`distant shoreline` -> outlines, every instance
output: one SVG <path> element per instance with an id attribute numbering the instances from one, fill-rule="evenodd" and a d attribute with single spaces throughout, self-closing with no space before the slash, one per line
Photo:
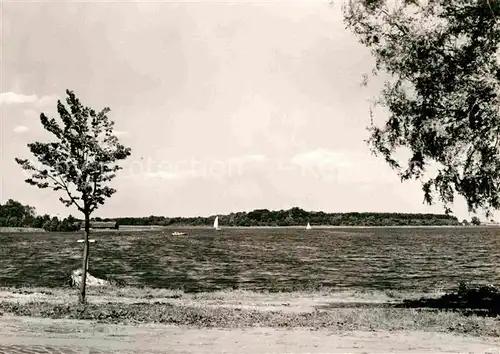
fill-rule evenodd
<path id="1" fill-rule="evenodd" d="M 467 219 L 460 222 L 456 216 L 442 214 L 420 213 L 355 212 L 339 213 L 326 213 L 322 211 L 307 211 L 298 207 L 293 207 L 287 210 L 255 209 L 251 211 L 244 211 L 222 215 L 187 217 L 169 217 L 152 215 L 145 217 L 117 217 L 111 218 L 93 217 L 90 221 L 90 227 L 94 230 L 125 229 L 168 229 L 177 228 L 208 229 L 217 222 L 223 229 L 253 229 L 304 228 L 310 223 L 313 228 L 323 229 L 388 228 L 413 228 L 454 227 L 467 226 Z M 0 221 L 0 232 L 44 232 L 40 229 L 52 232 L 74 232 L 81 229 L 83 221 L 70 215 L 64 219 L 60 219 L 56 216 L 45 215 L 36 215 L 33 207 L 23 205 L 19 202 L 9 199 L 5 206 L 0 205 L 0 213 L 2 217 Z M 473 218 L 470 223 L 477 224 L 479 220 Z M 16 214 L 11 212 L 17 210 Z"/>
<path id="2" fill-rule="evenodd" d="M 364 228 L 487 228 L 500 227 L 500 225 L 423 225 L 396 225 L 374 226 L 369 226 L 361 225 L 357 226 L 341 225 L 311 225 L 312 229 L 338 229 L 349 228 L 353 229 Z M 163 229 L 212 229 L 212 226 L 202 226 L 180 225 L 171 225 L 167 226 L 155 225 L 124 225 L 120 226 L 120 230 L 140 228 Z M 221 225 L 220 229 L 305 229 L 305 226 L 300 225 L 292 226 L 227 226 Z"/>
<path id="3" fill-rule="evenodd" d="M 351 226 L 317 225 L 313 225 L 311 230 L 334 229 L 432 229 L 455 228 L 499 228 L 500 225 L 414 225 L 360 226 Z M 172 225 L 167 226 L 157 225 L 123 225 L 118 229 L 91 229 L 91 232 L 113 232 L 136 231 L 150 231 L 195 229 L 206 230 L 213 228 L 210 226 Z M 294 226 L 225 226 L 221 226 L 222 231 L 226 229 L 305 229 L 305 227 L 300 225 Z M 40 232 L 47 233 L 52 233 L 52 231 L 45 231 L 44 229 L 15 227 L 0 227 L 0 233 L 36 233 Z M 74 233 L 83 233 L 83 229 L 79 231 L 74 231 Z M 55 232 L 68 233 L 68 231 L 53 231 Z"/>

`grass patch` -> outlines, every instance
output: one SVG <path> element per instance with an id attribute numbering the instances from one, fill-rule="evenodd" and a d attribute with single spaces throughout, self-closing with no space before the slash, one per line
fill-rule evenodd
<path id="1" fill-rule="evenodd" d="M 143 299 L 153 299 L 158 298 L 169 299 L 189 298 L 195 300 L 218 300 L 222 301 L 233 300 L 245 301 L 271 297 L 275 299 L 286 300 L 292 299 L 315 298 L 321 298 L 328 297 L 336 300 L 349 299 L 349 304 L 357 301 L 380 302 L 398 302 L 407 299 L 416 299 L 440 296 L 442 293 L 435 292 L 431 293 L 423 293 L 388 290 L 387 291 L 369 290 L 351 290 L 333 291 L 327 288 L 322 288 L 306 291 L 306 290 L 290 292 L 277 292 L 265 290 L 257 291 L 238 289 L 227 289 L 209 292 L 187 293 L 179 289 L 153 288 L 145 287 L 117 286 L 112 284 L 111 286 L 101 287 L 87 287 L 87 295 L 92 303 L 92 296 L 106 296 Z M 0 287 L 0 293 L 2 291 L 14 294 L 35 295 L 41 294 L 52 295 L 56 298 L 59 297 L 76 297 L 78 289 L 69 287 L 50 288 L 44 287 Z"/>
<path id="2" fill-rule="evenodd" d="M 426 331 L 453 332 L 478 336 L 500 336 L 500 322 L 493 318 L 487 318 L 475 315 L 467 316 L 451 311 L 438 311 L 418 309 L 374 308 L 339 308 L 326 311 L 320 310 L 304 313 L 291 313 L 279 311 L 261 311 L 241 309 L 230 309 L 222 307 L 188 306 L 180 306 L 162 303 L 138 303 L 134 304 L 114 303 L 90 304 L 83 306 L 76 304 L 53 304 L 45 302 L 32 302 L 24 303 L 0 302 L 0 312 L 11 315 L 39 317 L 55 319 L 75 319 L 96 321 L 100 323 L 122 324 L 145 323 L 154 323 L 192 326 L 205 328 L 209 327 L 231 328 L 254 327 L 271 327 L 294 328 L 298 327 L 325 328 L 336 331 L 379 331 L 409 330 Z"/>
<path id="3" fill-rule="evenodd" d="M 77 303 L 77 290 L 68 288 L 6 288 L 0 289 L 0 312 L 8 315 L 40 317 L 44 318 L 89 320 L 107 324 L 125 324 L 152 323 L 191 326 L 206 328 L 217 327 L 226 328 L 265 327 L 300 328 L 327 328 L 333 331 L 392 331 L 401 330 L 416 331 L 449 332 L 479 336 L 500 336 L 500 318 L 497 311 L 500 304 L 500 291 L 490 286 L 476 287 L 462 283 L 456 292 L 444 294 L 390 293 L 347 291 L 335 293 L 324 290 L 317 292 L 274 293 L 239 290 L 189 294 L 178 290 L 124 287 L 88 288 L 89 304 L 85 307 Z"/>
<path id="4" fill-rule="evenodd" d="M 20 227 L 0 227 L 0 233 L 30 233 L 47 232 L 42 228 L 38 228 Z"/>

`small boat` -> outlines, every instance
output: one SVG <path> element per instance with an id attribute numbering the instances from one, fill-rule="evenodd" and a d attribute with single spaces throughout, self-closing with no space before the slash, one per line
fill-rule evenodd
<path id="1" fill-rule="evenodd" d="M 309 222 L 306 227 L 306 230 L 311 230 L 312 228 Z"/>
<path id="2" fill-rule="evenodd" d="M 187 233 L 183 232 L 174 232 L 173 231 L 172 236 L 176 236 L 187 235 Z"/>
<path id="3" fill-rule="evenodd" d="M 220 231 L 221 229 L 219 227 L 218 217 L 217 215 L 214 221 L 213 227 L 216 231 Z"/>

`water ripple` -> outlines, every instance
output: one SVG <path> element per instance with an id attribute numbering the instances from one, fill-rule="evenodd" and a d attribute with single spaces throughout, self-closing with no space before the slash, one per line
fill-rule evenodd
<path id="1" fill-rule="evenodd" d="M 90 271 L 97 276 L 105 275 L 125 281 L 128 285 L 175 288 L 190 291 L 207 291 L 229 288 L 281 291 L 308 289 L 326 286 L 337 288 L 388 289 L 427 291 L 455 288 L 459 280 L 499 283 L 500 273 L 497 266 L 500 260 L 500 228 L 437 228 L 431 229 L 315 229 L 308 231 L 296 229 L 226 229 L 219 233 L 208 230 L 187 230 L 188 236 L 177 237 L 163 231 L 96 233 L 91 236 L 99 241 L 91 246 Z M 65 233 L 41 234 L 0 234 L 0 286 L 62 286 L 71 270 L 80 266 L 81 246 L 74 241 L 82 235 Z"/>

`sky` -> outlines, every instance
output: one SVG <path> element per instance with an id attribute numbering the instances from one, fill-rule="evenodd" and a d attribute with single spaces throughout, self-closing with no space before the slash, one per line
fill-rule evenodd
<path id="1" fill-rule="evenodd" d="M 370 100 L 376 96 L 383 84 L 382 78 L 371 79 L 367 87 L 362 87 L 363 74 L 371 72 L 374 62 L 370 54 L 343 25 L 341 4 L 324 1 L 271 1 L 166 2 L 2 1 L 0 97 L 1 203 L 11 198 L 35 207 L 38 213 L 64 216 L 78 213 L 59 202 L 57 193 L 38 189 L 25 183 L 26 174 L 14 161 L 14 157 L 31 158 L 27 144 L 34 141 L 50 141 L 50 136 L 39 123 L 40 112 L 55 117 L 57 99 L 65 99 L 65 89 L 72 89 L 84 104 L 98 110 L 108 106 L 121 142 L 133 150 L 112 186 L 119 191 L 94 214 L 103 217 L 160 215 L 167 216 L 205 216 L 264 208 L 275 210 L 294 207 L 327 212 L 382 212 L 443 213 L 442 205 L 424 205 L 420 181 L 402 182 L 383 160 L 372 155 L 367 144 Z M 471 219 L 461 199 L 454 207 L 456 217 Z M 376 121 L 383 122 L 386 117 L 384 112 L 377 111 Z"/>

